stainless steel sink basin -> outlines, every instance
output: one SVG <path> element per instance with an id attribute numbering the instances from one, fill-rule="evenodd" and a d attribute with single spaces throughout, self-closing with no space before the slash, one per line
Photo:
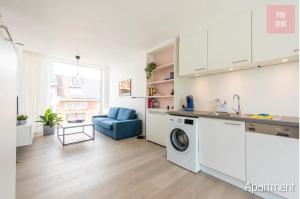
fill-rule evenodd
<path id="1" fill-rule="evenodd" d="M 215 116 L 228 117 L 239 117 L 239 115 L 234 113 L 222 112 L 214 112 L 209 115 Z"/>

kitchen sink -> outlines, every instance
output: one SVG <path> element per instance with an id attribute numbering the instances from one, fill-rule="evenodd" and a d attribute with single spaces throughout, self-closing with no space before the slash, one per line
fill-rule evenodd
<path id="1" fill-rule="evenodd" d="M 228 117 L 239 117 L 239 115 L 235 113 L 221 112 L 214 112 L 209 115 L 215 116 Z"/>

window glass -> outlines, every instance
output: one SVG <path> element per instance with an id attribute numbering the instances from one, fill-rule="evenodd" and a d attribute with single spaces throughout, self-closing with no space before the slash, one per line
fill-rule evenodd
<path id="1" fill-rule="evenodd" d="M 98 69 L 81 66 L 77 67 L 77 65 L 57 62 L 52 62 L 51 69 L 51 105 L 54 110 L 62 115 L 64 120 L 70 122 L 80 122 L 85 121 L 90 122 L 93 115 L 100 113 L 101 86 L 102 80 L 102 70 Z"/>

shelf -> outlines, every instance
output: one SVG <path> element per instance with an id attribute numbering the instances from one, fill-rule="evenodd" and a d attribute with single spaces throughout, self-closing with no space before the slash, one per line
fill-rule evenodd
<path id="1" fill-rule="evenodd" d="M 155 73 L 156 71 L 160 71 L 168 69 L 172 69 L 172 65 L 173 67 L 174 63 L 169 63 L 167 64 L 158 66 L 154 69 Z"/>
<path id="2" fill-rule="evenodd" d="M 173 95 L 170 95 L 166 96 L 147 96 L 147 98 L 172 98 L 175 96 Z"/>
<path id="3" fill-rule="evenodd" d="M 150 82 L 148 82 L 147 85 L 160 84 L 174 82 L 174 79 L 168 79 L 170 80 L 165 80 Z"/>

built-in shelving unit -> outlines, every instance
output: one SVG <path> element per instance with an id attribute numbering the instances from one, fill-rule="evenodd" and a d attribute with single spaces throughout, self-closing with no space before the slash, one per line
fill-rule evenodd
<path id="1" fill-rule="evenodd" d="M 174 43 L 170 43 L 165 46 L 155 49 L 147 54 L 147 63 L 153 62 L 158 66 L 153 71 L 152 76 L 147 82 L 148 109 L 153 111 L 154 109 L 161 110 L 170 110 L 174 109 Z"/>
<path id="2" fill-rule="evenodd" d="M 178 101 L 176 97 L 174 97 L 174 84 L 177 84 L 176 79 L 177 75 L 175 73 L 178 71 L 174 69 L 178 67 L 178 42 L 176 38 L 175 40 L 169 41 L 155 48 L 147 53 L 147 63 L 154 62 L 157 66 L 153 71 L 152 77 L 148 80 L 146 84 L 147 92 L 147 100 L 146 123 L 146 138 L 147 140 L 158 144 L 166 147 L 166 143 L 169 131 L 169 117 L 167 113 L 169 110 L 173 110 L 176 102 Z M 154 107 L 152 102 L 157 103 Z"/>
<path id="3" fill-rule="evenodd" d="M 157 71 L 155 72 L 160 71 L 172 68 L 173 66 L 174 68 L 174 63 L 168 63 L 168 64 L 157 66 L 157 68 L 153 71 Z"/>
<path id="4" fill-rule="evenodd" d="M 168 79 L 170 80 L 165 80 L 150 82 L 148 82 L 147 85 L 159 84 L 170 83 L 174 82 L 174 79 Z"/>

